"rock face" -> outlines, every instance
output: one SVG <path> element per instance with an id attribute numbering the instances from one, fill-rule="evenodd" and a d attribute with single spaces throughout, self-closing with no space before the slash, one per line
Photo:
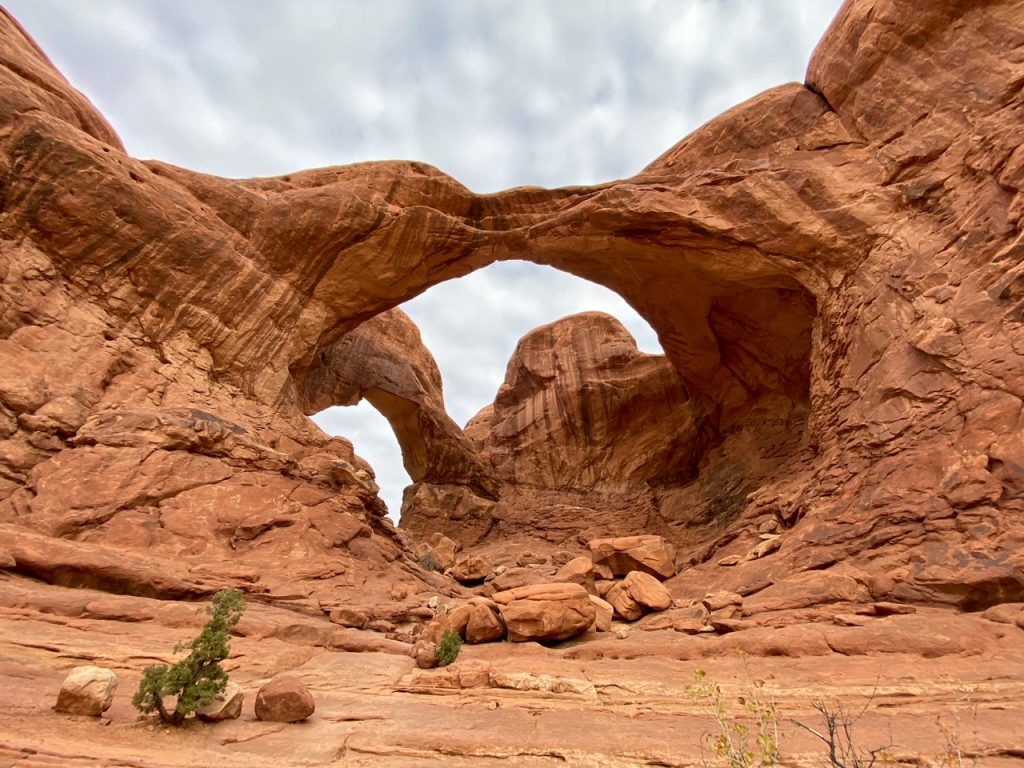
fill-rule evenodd
<path id="1" fill-rule="evenodd" d="M 632 336 L 616 319 L 602 313 L 592 312 L 572 316 L 532 331 L 518 343 L 493 406 L 485 409 L 467 425 L 466 432 L 479 447 L 493 474 L 504 485 L 526 485 L 574 491 L 633 490 L 642 485 L 694 475 L 700 452 L 697 421 L 680 378 L 666 357 L 640 353 Z"/>
<path id="2" fill-rule="evenodd" d="M 278 676 L 260 688 L 255 701 L 255 714 L 258 720 L 289 723 L 302 721 L 315 712 L 315 703 L 313 697 L 303 684 L 294 677 Z"/>
<path id="3" fill-rule="evenodd" d="M 493 484 L 485 473 L 470 442 L 445 410 L 440 373 L 433 357 L 421 342 L 419 331 L 405 313 L 393 308 L 364 322 L 321 353 L 319 364 L 296 377 L 296 385 L 301 392 L 306 413 L 313 414 L 335 405 L 354 405 L 364 397 L 389 420 L 402 450 L 405 467 L 414 482 L 465 485 L 485 496 L 493 495 Z"/>
<path id="4" fill-rule="evenodd" d="M 869 714 L 876 735 L 907 734 L 920 754 L 934 754 L 934 711 L 914 707 L 962 675 L 995 705 L 978 718 L 978 757 L 1020 755 L 1021 695 L 1004 681 L 1021 679 L 1019 604 L 1024 603 L 1024 152 L 1022 148 L 1024 8 L 1019 2 L 848 0 L 814 55 L 804 83 L 775 87 L 707 123 L 631 178 L 597 186 L 476 195 L 436 169 L 414 162 L 373 163 L 233 181 L 128 157 L 112 129 L 5 12 L 0 13 L 0 155 L 3 202 L 0 229 L 0 615 L 6 698 L 0 705 L 0 755 L 15 762 L 39 761 L 40 722 L 55 764 L 152 762 L 253 765 L 252 749 L 286 750 L 304 764 L 336 761 L 340 744 L 391 765 L 418 759 L 508 760 L 686 763 L 708 726 L 684 711 L 642 722 L 637 706 L 663 711 L 699 659 L 732 680 L 743 673 L 725 658 L 741 648 L 783 681 L 786 711 L 805 709 L 808 690 L 843 679 L 862 692 L 877 681 L 861 657 L 893 653 L 917 681 L 896 681 L 897 729 Z M 321 406 L 367 397 L 392 420 L 414 479 L 403 506 L 403 525 L 419 536 L 441 531 L 466 547 L 496 548 L 517 538 L 561 566 L 593 539 L 659 535 L 688 567 L 664 583 L 680 609 L 539 660 L 494 645 L 433 679 L 454 694 L 411 703 L 419 678 L 403 677 L 430 649 L 397 637 L 430 595 L 455 593 L 455 583 L 422 569 L 386 520 L 371 471 L 345 439 L 326 437 L 307 417 Z M 109 735 L 41 710 L 68 659 L 105 653 L 133 672 L 196 623 L 191 601 L 229 585 L 255 593 L 249 635 L 237 638 L 252 683 L 296 667 L 316 676 L 331 706 L 315 737 L 284 745 L 240 720 L 238 738 L 202 745 L 203 757 L 169 752 L 125 727 Z M 550 265 L 610 287 L 648 319 L 664 345 L 664 359 L 641 354 L 613 320 L 593 313 L 547 325 L 522 340 L 496 401 L 463 431 L 444 415 L 437 368 L 398 305 L 433 285 L 508 258 Z M 608 623 L 607 610 L 576 584 L 526 586 L 494 595 L 511 639 L 556 641 Z M 533 710 L 524 730 L 520 696 L 486 711 L 456 693 L 471 686 L 578 697 L 591 709 L 612 655 L 640 662 L 616 667 L 628 704 L 602 693 L 608 716 L 564 728 L 571 700 Z M 344 720 L 369 689 L 404 710 L 405 717 Z M 473 603 L 458 617 L 464 631 L 496 631 L 491 607 Z M 313 711 L 307 692 L 283 683 L 281 720 Z M 641 603 L 623 585 L 600 581 L 597 591 Z M 384 633 L 330 624 L 331 612 Z M 272 687 L 256 704 L 269 717 Z"/>
<path id="5" fill-rule="evenodd" d="M 414 162 L 367 163 L 266 179 L 226 180 L 128 156 L 105 120 L 70 86 L 8 14 L 0 15 L 0 152 L 4 183 L 0 238 L 0 538 L 9 571 L 55 584 L 167 599 L 198 597 L 233 584 L 317 614 L 332 601 L 365 601 L 425 589 L 425 577 L 384 518 L 371 472 L 346 440 L 326 437 L 306 416 L 326 404 L 368 397 L 392 418 L 416 478 L 402 520 L 417 534 L 441 529 L 459 543 L 487 546 L 524 535 L 564 550 L 595 538 L 656 533 L 672 543 L 691 567 L 670 582 L 673 597 L 697 598 L 713 587 L 747 596 L 821 572 L 828 589 L 807 588 L 805 600 L 928 602 L 970 612 L 1024 599 L 1024 251 L 1021 247 L 1024 171 L 1020 132 L 1024 8 L 1012 2 L 849 0 L 817 49 L 803 84 L 782 85 L 739 105 L 676 144 L 633 178 L 595 186 L 476 195 L 436 169 Z M 435 284 L 506 259 L 524 259 L 562 269 L 614 289 L 652 323 L 666 358 L 641 355 L 609 318 L 591 314 L 538 329 L 520 344 L 498 398 L 463 432 L 445 418 L 436 368 L 396 306 Z"/>
<path id="6" fill-rule="evenodd" d="M 76 715 L 98 716 L 110 708 L 118 686 L 118 681 L 115 673 L 109 669 L 93 666 L 75 667 L 69 672 L 60 689 L 55 707 L 57 712 Z"/>

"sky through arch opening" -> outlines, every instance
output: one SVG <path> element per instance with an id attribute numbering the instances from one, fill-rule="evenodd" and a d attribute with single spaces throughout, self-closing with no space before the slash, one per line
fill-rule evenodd
<path id="1" fill-rule="evenodd" d="M 534 329 L 568 315 L 589 311 L 602 311 L 617 318 L 630 331 L 642 352 L 662 354 L 661 346 L 653 329 L 625 300 L 608 288 L 556 269 L 521 261 L 495 263 L 464 277 L 439 284 L 401 306 L 419 328 L 423 343 L 432 353 L 441 372 L 447 413 L 461 427 L 493 400 L 503 380 L 507 364 L 520 338 Z M 403 490 L 412 481 L 403 465 L 401 450 L 389 422 L 365 399 L 355 406 L 333 406 L 313 416 L 314 421 L 329 434 L 342 435 L 353 441 L 357 453 L 372 465 L 390 516 L 397 521 Z"/>

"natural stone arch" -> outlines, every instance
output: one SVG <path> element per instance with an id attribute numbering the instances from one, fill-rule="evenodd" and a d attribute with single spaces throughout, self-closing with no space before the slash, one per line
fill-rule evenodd
<path id="1" fill-rule="evenodd" d="M 199 405 L 224 412 L 262 439 L 295 453 L 324 439 L 303 416 L 297 383 L 345 333 L 432 285 L 502 258 L 523 258 L 556 266 L 606 285 L 628 299 L 659 333 L 666 353 L 719 431 L 741 423 L 754 406 L 718 350 L 701 322 L 717 303 L 747 291 L 807 291 L 815 304 L 807 450 L 744 501 L 752 519 L 769 514 L 796 526 L 782 555 L 791 571 L 816 569 L 878 556 L 874 571 L 899 573 L 899 583 L 873 583 L 873 593 L 986 604 L 986 584 L 1019 578 L 1022 383 L 1020 273 L 1021 174 L 1019 96 L 1020 64 L 1009 53 L 1022 45 L 1020 3 L 887 0 L 849 0 L 816 52 L 804 84 L 774 88 L 703 127 L 632 178 L 593 187 L 473 194 L 442 173 L 416 163 L 367 164 L 236 182 L 128 157 L 105 122 L 74 92 L 10 18 L 4 15 L 0 108 L 10 118 L 4 136 L 4 244 L 37 282 L 15 275 L 29 300 L 4 305 L 4 327 L 26 339 L 65 332 L 79 349 L 93 344 L 103 365 L 62 367 L 26 393 L 11 377 L 3 428 L 27 446 L 27 424 L 74 430 L 100 403 L 109 384 L 126 368 L 138 373 L 139 387 L 109 395 L 123 404 L 140 400 L 164 408 Z M 965 509 L 982 520 L 977 526 L 948 531 L 942 545 L 923 545 L 931 521 L 950 520 Z M 49 455 L 25 448 L 2 493 L 24 491 L 27 474 Z M 979 567 L 967 574 L 944 571 L 949 549 L 971 550 Z M 103 317 L 86 321 L 59 303 L 80 302 Z M 62 422 L 36 411 L 60 400 Z M 21 313 L 28 305 L 46 309 L 27 326 Z M 32 293 L 59 284 L 61 301 Z"/>
<path id="2" fill-rule="evenodd" d="M 391 309 L 372 318 L 345 335 L 321 354 L 321 364 L 296 379 L 303 412 L 312 415 L 334 405 L 353 405 L 364 398 L 388 420 L 400 447 L 405 468 L 413 482 L 465 485 L 484 497 L 494 498 L 494 487 L 476 455 L 476 451 L 461 429 L 448 415 L 445 408 L 440 371 L 431 353 L 423 344 L 415 324 L 399 309 Z"/>

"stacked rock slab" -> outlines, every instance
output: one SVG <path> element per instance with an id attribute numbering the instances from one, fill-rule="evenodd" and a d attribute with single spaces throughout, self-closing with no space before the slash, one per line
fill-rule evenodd
<path id="1" fill-rule="evenodd" d="M 663 581 L 676 575 L 676 551 L 673 545 L 660 536 L 650 535 L 637 536 L 608 539 L 596 539 L 589 542 L 588 546 L 593 564 L 596 568 L 607 568 L 613 576 L 625 576 L 632 572 L 639 571 Z"/>
<path id="2" fill-rule="evenodd" d="M 585 632 L 595 622 L 596 610 L 586 590 L 578 584 L 555 583 L 522 587 L 494 594 L 493 599 L 507 628 L 509 640 L 513 642 L 535 641 L 554 642 L 565 640 Z"/>

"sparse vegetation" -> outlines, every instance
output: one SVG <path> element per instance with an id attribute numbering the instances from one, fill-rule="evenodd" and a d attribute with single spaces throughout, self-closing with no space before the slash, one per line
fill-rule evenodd
<path id="1" fill-rule="evenodd" d="M 821 724 L 816 728 L 795 720 L 796 725 L 817 737 L 825 746 L 828 752 L 828 768 L 872 768 L 876 765 L 891 765 L 891 759 L 889 754 L 892 744 L 872 749 L 864 749 L 856 743 L 854 735 L 854 725 L 864 713 L 870 703 L 870 699 L 859 712 L 851 715 L 841 702 L 828 704 L 822 701 L 815 701 L 810 704 L 821 716 Z"/>
<path id="2" fill-rule="evenodd" d="M 427 550 L 419 559 L 419 565 L 426 570 L 439 573 L 443 571 L 442 566 L 437 556 L 433 550 Z"/>
<path id="3" fill-rule="evenodd" d="M 705 670 L 698 669 L 688 691 L 693 698 L 715 722 L 715 729 L 702 736 L 702 764 L 729 768 L 766 768 L 781 763 L 780 723 L 774 695 L 769 684 L 762 680 L 754 680 L 735 700 L 725 694 L 719 684 L 707 680 Z M 977 755 L 968 755 L 961 742 L 959 708 L 955 708 L 952 724 L 940 717 L 937 722 L 945 743 L 941 752 L 932 759 L 908 758 L 895 759 L 892 739 L 884 746 L 866 748 L 856 739 L 855 726 L 871 705 L 873 696 L 854 711 L 841 702 L 812 701 L 811 705 L 820 717 L 813 725 L 792 719 L 793 724 L 816 737 L 826 749 L 820 764 L 829 768 L 866 768 L 926 765 L 942 768 L 969 768 L 977 765 Z M 710 759 L 704 753 L 704 748 L 710 752 Z"/>
<path id="4" fill-rule="evenodd" d="M 440 667 L 448 666 L 456 660 L 461 650 L 463 642 L 460 636 L 449 630 L 443 633 L 442 638 L 435 651 L 435 657 Z"/>
<path id="5" fill-rule="evenodd" d="M 240 619 L 245 608 L 243 593 L 235 588 L 217 592 L 212 599 L 212 605 L 207 609 L 210 619 L 196 638 L 188 643 L 180 643 L 174 648 L 175 653 L 190 648 L 188 656 L 172 665 L 156 665 L 147 667 L 132 701 L 133 706 L 144 714 L 158 713 L 162 721 L 179 726 L 188 715 L 209 704 L 225 689 L 229 677 L 219 662 L 228 657 L 230 632 Z M 170 711 L 165 700 L 170 697 L 176 697 L 174 708 Z"/>
<path id="6" fill-rule="evenodd" d="M 746 714 L 747 723 L 735 717 L 720 686 L 716 683 L 707 681 L 705 671 L 699 668 L 695 673 L 694 683 L 689 688 L 689 692 L 714 720 L 717 728 L 717 733 L 704 733 L 703 743 L 722 765 L 732 768 L 767 768 L 775 765 L 779 755 L 779 734 L 777 713 L 772 692 L 763 680 L 754 681 L 737 701 Z"/>

